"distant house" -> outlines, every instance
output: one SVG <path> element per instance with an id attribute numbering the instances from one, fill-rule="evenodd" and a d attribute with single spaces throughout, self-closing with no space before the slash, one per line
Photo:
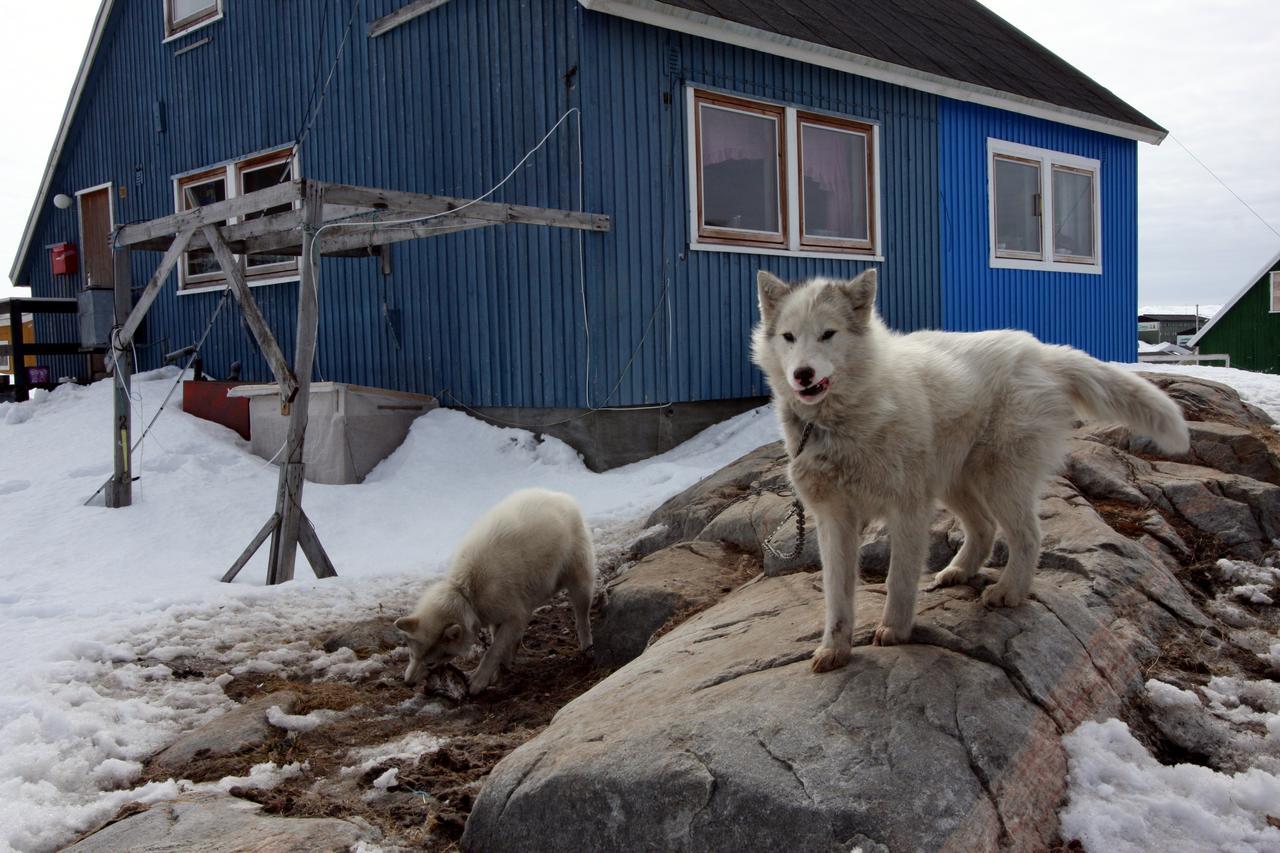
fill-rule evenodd
<path id="1" fill-rule="evenodd" d="M 1257 272 L 1189 342 L 1202 353 L 1224 353 L 1230 356 L 1232 367 L 1269 373 L 1280 373 L 1280 252 Z"/>
<path id="2" fill-rule="evenodd" d="M 12 360 L 5 348 L 10 342 L 11 327 L 5 316 L 5 322 L 0 322 L 0 374 L 12 375 L 14 371 Z M 29 343 L 35 342 L 35 326 L 33 317 L 30 313 L 21 315 L 22 341 Z M 25 356 L 23 360 L 28 367 L 36 367 L 37 359 L 33 356 Z"/>
<path id="3" fill-rule="evenodd" d="M 1209 318 L 1195 314 L 1179 314 L 1147 313 L 1138 315 L 1138 337 L 1140 341 L 1153 344 L 1158 343 L 1186 344 L 1191 337 L 1208 322 Z"/>
<path id="4" fill-rule="evenodd" d="M 466 231 L 398 246 L 389 258 L 324 261 L 318 363 L 325 379 L 424 393 L 510 419 L 547 422 L 597 407 L 659 407 L 636 416 L 671 424 L 705 402 L 741 407 L 768 391 L 747 350 L 756 310 L 755 271 L 763 267 L 791 280 L 880 269 L 879 309 L 896 330 L 1020 328 L 1110 360 L 1133 361 L 1137 286 L 1137 143 L 1160 143 L 1167 131 L 974 0 L 723 0 L 452 0 L 448 2 L 275 0 L 104 0 L 10 277 L 39 295 L 70 296 L 87 284 L 110 285 L 109 229 L 300 177 L 473 198 L 491 188 L 564 116 L 563 128 L 491 200 L 607 213 L 613 228 L 599 235 L 515 225 Z M 154 302 L 137 352 L 143 369 L 197 338 L 227 285 L 208 252 L 195 251 L 179 265 L 179 283 Z M 257 254 L 241 260 L 273 332 L 288 347 L 296 314 L 296 258 Z M 219 376 L 238 360 L 247 380 L 271 375 L 231 304 L 203 348 L 205 368 Z M 79 273 L 55 275 L 45 246 L 67 242 L 81 246 Z M 145 283 L 159 257 L 135 252 L 133 282 Z M 65 211 L 50 204 L 55 193 L 78 199 Z"/>

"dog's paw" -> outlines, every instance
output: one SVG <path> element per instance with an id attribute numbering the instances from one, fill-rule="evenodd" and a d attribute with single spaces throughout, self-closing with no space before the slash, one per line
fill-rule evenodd
<path id="1" fill-rule="evenodd" d="M 1010 585 L 1000 581 L 986 588 L 982 593 L 982 602 L 988 607 L 1018 607 L 1025 603 L 1029 593 L 1016 590 Z"/>
<path id="2" fill-rule="evenodd" d="M 475 696 L 484 691 L 489 685 L 492 679 L 488 677 L 479 676 L 473 672 L 468 678 L 468 692 L 470 696 Z"/>
<path id="3" fill-rule="evenodd" d="M 932 582 L 926 587 L 926 591 L 931 591 L 947 587 L 965 584 L 972 578 L 975 573 L 967 572 L 957 567 L 951 566 L 937 572 L 934 576 Z"/>
<path id="4" fill-rule="evenodd" d="M 911 629 L 896 629 L 886 625 L 881 624 L 875 630 L 872 642 L 873 646 L 889 646 L 907 643 L 910 637 Z"/>
<path id="5" fill-rule="evenodd" d="M 811 663 L 812 672 L 821 673 L 844 667 L 850 661 L 851 653 L 849 648 L 838 649 L 826 646 L 820 646 L 815 650 Z"/>

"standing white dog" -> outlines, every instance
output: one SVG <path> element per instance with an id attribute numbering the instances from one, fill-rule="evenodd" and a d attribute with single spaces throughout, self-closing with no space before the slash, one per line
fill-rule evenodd
<path id="1" fill-rule="evenodd" d="M 963 545 L 951 564 L 936 575 L 937 585 L 959 584 L 974 576 L 990 556 L 998 524 L 1009 545 L 1008 564 L 982 597 L 987 606 L 1019 606 L 1027 599 L 1041 548 L 1037 508 L 1042 485 L 1064 456 L 1066 438 L 1076 411 L 1126 424 L 1174 454 L 1189 448 L 1188 430 L 1178 407 L 1151 383 L 1068 347 L 1044 345 L 1027 333 L 1011 331 L 972 333 L 919 332 L 903 336 L 888 330 L 875 312 L 876 272 L 870 269 L 850 281 L 814 280 L 792 287 L 764 270 L 757 275 L 761 321 L 753 333 L 753 358 L 769 380 L 791 461 L 789 473 L 798 497 L 816 518 L 826 604 L 825 632 L 811 664 L 818 673 L 849 662 L 858 556 L 864 525 L 876 518 L 886 518 L 892 547 L 885 608 L 873 639 L 878 646 L 907 642 L 914 620 L 917 582 L 926 561 L 930 523 L 939 500 L 957 516 L 966 534 Z"/>
<path id="2" fill-rule="evenodd" d="M 590 537 L 575 499 L 566 494 L 540 489 L 528 489 L 513 493 L 484 514 L 465 534 L 446 577 L 427 588 L 412 614 L 398 619 L 394 626 L 407 636 L 411 658 L 405 674 L 406 684 L 417 684 L 430 668 L 466 653 L 474 644 L 482 627 L 492 628 L 493 641 L 469 679 L 469 691 L 476 695 L 491 683 L 500 664 L 510 666 L 534 610 L 562 589 L 567 590 L 574 612 L 579 644 L 584 651 L 593 645 L 588 613 L 594 589 L 595 563 Z"/>

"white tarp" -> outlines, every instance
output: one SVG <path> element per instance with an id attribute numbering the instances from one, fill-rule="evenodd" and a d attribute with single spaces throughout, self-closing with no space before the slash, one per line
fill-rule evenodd
<path id="1" fill-rule="evenodd" d="M 402 443 L 414 419 L 439 405 L 433 397 L 335 382 L 311 383 L 309 413 L 304 445 L 305 476 L 308 481 L 329 484 L 351 484 L 361 482 L 367 473 Z M 288 427 L 288 416 L 280 413 L 278 385 L 240 385 L 229 392 L 229 396 L 249 397 L 250 401 L 250 442 L 252 452 L 265 459 L 281 460 Z"/>

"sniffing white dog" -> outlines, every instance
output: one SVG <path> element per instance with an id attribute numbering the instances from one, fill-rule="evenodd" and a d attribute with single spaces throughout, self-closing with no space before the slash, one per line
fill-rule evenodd
<path id="1" fill-rule="evenodd" d="M 964 526 L 965 542 L 951 564 L 936 575 L 936 585 L 959 584 L 973 577 L 988 560 L 998 525 L 1009 544 L 1009 560 L 998 581 L 982 592 L 987 606 L 1020 606 L 1028 597 L 1041 543 L 1037 509 L 1042 485 L 1064 456 L 1066 439 L 1077 411 L 1126 424 L 1175 455 L 1189 448 L 1188 430 L 1178 407 L 1151 383 L 1069 347 L 1044 345 L 1027 333 L 1012 331 L 969 333 L 919 332 L 903 336 L 888 330 L 875 312 L 876 271 L 868 270 L 849 282 L 817 279 L 792 287 L 764 270 L 757 275 L 761 321 L 753 333 L 753 358 L 769 380 L 791 462 L 789 472 L 798 497 L 816 518 L 826 604 L 825 632 L 811 664 L 817 673 L 843 666 L 849 661 L 858 555 L 864 526 L 876 517 L 887 520 L 891 544 L 886 605 L 873 639 L 878 646 L 907 642 L 913 626 L 918 577 L 923 572 L 936 502 L 945 504 Z M 804 450 L 797 455 L 806 426 L 811 430 Z"/>
<path id="2" fill-rule="evenodd" d="M 484 514 L 465 534 L 446 577 L 428 587 L 412 613 L 395 621 L 395 627 L 406 635 L 411 656 L 405 675 L 406 684 L 417 684 L 431 668 L 466 653 L 475 643 L 482 627 L 492 628 L 493 641 L 469 679 L 469 693 L 477 694 L 491 684 L 500 665 L 510 666 L 534 610 L 564 588 L 573 606 L 579 644 L 584 651 L 593 645 L 588 613 L 594 589 L 595 563 L 590 537 L 575 499 L 566 494 L 540 489 L 528 489 L 513 493 Z"/>

